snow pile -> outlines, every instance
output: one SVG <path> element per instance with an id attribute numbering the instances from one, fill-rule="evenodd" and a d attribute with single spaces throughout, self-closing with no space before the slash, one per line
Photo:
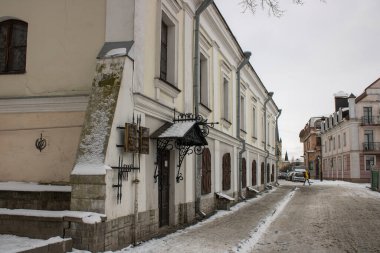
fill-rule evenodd
<path id="1" fill-rule="evenodd" d="M 100 222 L 102 217 L 106 217 L 106 215 L 97 213 L 90 212 L 72 211 L 49 211 L 43 210 L 21 209 L 14 209 L 0 208 L 0 215 L 10 215 L 29 216 L 38 217 L 61 218 L 68 217 L 77 218 L 81 218 L 84 223 L 88 223 L 92 224 Z"/>
<path id="2" fill-rule="evenodd" d="M 115 48 L 113 49 L 112 49 L 106 53 L 105 57 L 114 57 L 123 56 L 127 55 L 127 49 L 125 48 Z"/>
<path id="3" fill-rule="evenodd" d="M 2 234 L 4 235 L 0 235 L 0 252 L 13 253 L 28 250 L 33 249 L 44 246 L 50 244 L 68 240 L 71 240 L 69 239 L 64 239 L 60 237 L 53 237 L 47 240 L 35 239 L 30 239 L 32 238 L 13 236 L 15 235 Z"/>
<path id="4" fill-rule="evenodd" d="M 42 192 L 46 191 L 55 192 L 71 192 L 71 186 L 50 185 L 43 185 L 31 182 L 18 182 L 11 181 L 7 182 L 0 182 L 0 190 L 3 191 L 23 191 L 36 192 L 34 191 Z"/>

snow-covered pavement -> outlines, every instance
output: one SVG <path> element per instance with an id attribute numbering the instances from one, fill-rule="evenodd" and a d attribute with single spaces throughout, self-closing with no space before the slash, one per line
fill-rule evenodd
<path id="1" fill-rule="evenodd" d="M 273 226 L 277 224 L 279 220 L 283 220 L 286 213 L 292 208 L 293 202 L 297 204 L 297 199 L 293 200 L 296 195 L 298 199 L 302 194 L 312 191 L 321 192 L 328 188 L 333 194 L 338 188 L 341 194 L 348 196 L 354 195 L 357 198 L 380 198 L 380 193 L 368 190 L 369 184 L 356 184 L 339 181 L 313 181 L 312 186 L 305 186 L 301 183 L 296 183 L 285 181 L 280 181 L 281 186 L 256 198 L 238 204 L 229 211 L 219 211 L 213 216 L 208 219 L 187 228 L 161 238 L 141 243 L 138 247 L 129 247 L 119 251 L 115 251 L 115 253 L 138 252 L 179 252 L 183 253 L 190 252 L 255 252 L 257 251 L 252 249 L 263 249 L 263 241 L 270 243 L 274 237 L 284 231 L 273 230 Z M 0 252 L 17 252 L 17 248 L 22 244 L 15 239 L 5 235 L 0 235 Z M 73 250 L 76 253 L 83 253 L 88 251 Z M 281 228 L 285 230 L 287 225 L 285 221 Z M 24 238 L 20 241 L 29 241 Z M 7 245 L 5 249 L 2 245 Z M 8 251 L 13 247 L 13 251 Z M 269 234 L 271 230 L 273 234 Z"/>

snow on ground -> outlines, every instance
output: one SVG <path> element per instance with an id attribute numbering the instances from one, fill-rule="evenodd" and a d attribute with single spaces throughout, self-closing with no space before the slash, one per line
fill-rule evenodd
<path id="1" fill-rule="evenodd" d="M 16 215 L 25 216 L 42 217 L 46 217 L 59 218 L 68 217 L 81 218 L 84 223 L 88 223 L 92 224 L 100 222 L 102 217 L 107 217 L 103 214 L 95 213 L 91 212 L 73 211 L 49 211 L 43 210 L 21 209 L 14 209 L 0 208 L 0 215 Z"/>
<path id="2" fill-rule="evenodd" d="M 11 181 L 7 182 L 0 182 L 0 190 L 3 191 L 32 191 L 30 192 L 38 191 L 43 192 L 41 191 L 61 192 L 71 192 L 71 186 L 50 185 L 44 185 L 31 182 L 16 182 Z"/>
<path id="3" fill-rule="evenodd" d="M 19 252 L 25 250 L 32 249 L 44 246 L 48 244 L 53 243 L 64 241 L 70 239 L 63 239 L 60 237 L 53 237 L 47 240 L 33 239 L 25 237 L 21 237 L 12 235 L 8 235 L 7 234 L 3 235 L 0 235 L 0 252 L 3 253 L 10 253 Z"/>
<path id="4" fill-rule="evenodd" d="M 230 211 L 219 211 L 214 215 L 207 219 L 194 225 L 161 238 L 157 239 L 153 239 L 143 243 L 140 247 L 128 247 L 119 251 L 114 251 L 113 253 L 140 252 L 156 252 L 165 241 L 178 237 L 182 234 L 186 233 L 191 230 L 199 228 L 206 224 L 226 215 L 230 215 L 246 205 L 260 200 L 261 196 L 257 198 L 248 200 L 246 202 L 242 202 L 232 207 Z M 255 228 L 252 231 L 249 239 L 241 241 L 234 250 L 236 252 L 249 252 L 260 239 L 270 225 L 284 209 L 286 205 L 294 195 L 293 191 L 277 204 L 275 211 L 260 221 L 259 225 Z M 48 244 L 46 240 L 39 240 L 9 235 L 0 235 L 0 252 L 15 252 L 32 247 L 37 244 L 40 246 Z M 329 186 L 343 187 L 349 189 L 361 189 L 367 191 L 360 191 L 360 194 L 380 198 L 380 193 L 369 190 L 370 184 L 360 184 L 341 181 L 335 181 L 325 180 L 322 182 L 318 180 L 311 180 L 312 184 L 311 186 L 303 186 L 303 183 L 296 183 L 283 180 L 279 180 L 280 185 L 294 185 L 298 187 Z M 193 245 L 194 248 L 194 252 L 202 252 L 202 245 Z M 73 249 L 72 253 L 90 253 L 89 251 L 79 250 Z M 268 192 L 270 193 L 276 190 L 274 189 Z M 107 251 L 107 253 L 112 253 L 112 251 Z M 353 192 L 358 193 L 358 190 Z M 5 209 L 0 209 L 0 212 Z"/>
<path id="5" fill-rule="evenodd" d="M 294 191 L 292 192 L 291 192 L 283 199 L 277 204 L 273 213 L 268 215 L 264 219 L 260 221 L 258 226 L 251 231 L 249 239 L 241 241 L 237 246 L 237 247 L 232 250 L 234 252 L 251 252 L 251 251 L 254 246 L 260 239 L 271 224 L 279 215 L 284 209 L 287 204 L 291 199 L 294 195 Z M 297 187 L 296 190 L 298 189 Z"/>

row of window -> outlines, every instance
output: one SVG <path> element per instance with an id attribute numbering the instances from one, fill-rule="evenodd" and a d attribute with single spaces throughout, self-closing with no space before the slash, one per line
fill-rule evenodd
<path id="1" fill-rule="evenodd" d="M 345 157 L 342 164 L 342 159 L 340 158 L 339 157 L 337 162 L 336 158 L 325 159 L 324 162 L 324 168 L 329 169 L 333 169 L 337 170 L 342 169 L 346 170 L 347 168 L 347 158 Z M 368 155 L 364 156 L 365 167 L 365 171 L 370 171 L 370 170 L 375 168 L 376 164 L 376 156 L 374 155 Z"/>
<path id="2" fill-rule="evenodd" d="M 27 39 L 28 24 L 24 21 L 13 19 L 10 19 L 0 22 L 0 74 L 10 74 L 25 73 L 26 61 Z"/>
<path id="3" fill-rule="evenodd" d="M 206 194 L 211 193 L 211 155 L 210 151 L 207 147 L 202 154 L 202 194 Z M 231 190 L 231 157 L 230 153 L 225 153 L 222 158 L 222 187 L 223 191 Z M 247 169 L 246 160 L 244 157 L 242 160 L 242 188 L 247 187 Z M 252 176 L 251 180 L 252 186 L 257 185 L 257 177 L 256 179 L 257 167 L 256 162 L 257 161 L 253 160 L 252 165 Z M 274 165 L 272 165 L 272 173 L 270 173 L 270 166 L 271 165 L 267 164 L 267 177 L 270 181 L 274 182 L 274 178 L 275 170 Z M 261 162 L 261 184 L 264 184 L 264 162 Z"/>
<path id="4" fill-rule="evenodd" d="M 325 153 L 332 150 L 332 149 L 335 150 L 336 148 L 336 138 L 334 137 L 330 137 L 328 147 L 327 145 L 327 141 L 325 141 Z M 347 144 L 346 139 L 346 133 L 343 133 L 343 145 L 345 148 Z M 338 149 L 342 148 L 341 147 L 341 135 L 338 135 L 338 140 L 337 138 L 338 145 Z"/>
<path id="5" fill-rule="evenodd" d="M 160 64 L 160 79 L 167 83 L 171 84 L 172 86 L 176 86 L 174 78 L 171 78 L 176 75 L 172 73 L 175 69 L 173 65 L 175 61 L 173 58 L 175 54 L 175 44 L 174 40 L 175 34 L 175 22 L 171 21 L 168 15 L 162 10 L 161 29 Z M 210 97 L 209 74 L 209 59 L 203 51 L 200 54 L 200 103 L 207 108 L 210 108 L 210 102 L 209 95 Z M 221 109 L 221 117 L 228 122 L 231 123 L 231 108 L 230 99 L 231 101 L 230 81 L 225 72 L 226 76 L 222 77 L 222 86 L 221 88 L 223 93 L 221 97 L 223 100 L 223 106 Z M 240 121 L 241 129 L 245 131 L 246 129 L 246 100 L 244 96 L 241 96 L 241 108 L 240 115 L 241 113 Z M 257 117 L 256 108 L 253 107 L 253 111 L 252 116 L 253 116 L 252 133 L 253 137 L 257 138 Z M 268 130 L 267 138 L 268 142 L 274 134 L 272 134 Z M 262 122 L 263 136 L 264 134 L 264 120 L 262 117 Z"/>

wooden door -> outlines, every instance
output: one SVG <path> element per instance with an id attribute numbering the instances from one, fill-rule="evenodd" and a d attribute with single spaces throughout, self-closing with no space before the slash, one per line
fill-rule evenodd
<path id="1" fill-rule="evenodd" d="M 222 166 L 223 172 L 222 170 L 223 175 L 222 187 L 223 191 L 228 190 L 231 188 L 231 158 L 229 153 L 227 153 L 223 155 Z"/>
<path id="2" fill-rule="evenodd" d="M 159 203 L 159 225 L 162 226 L 169 225 L 169 197 L 170 175 L 169 171 L 170 151 L 166 150 L 165 150 L 161 152 L 160 158 L 158 162 L 159 170 L 158 192 L 159 196 L 158 195 Z"/>
<path id="3" fill-rule="evenodd" d="M 202 194 L 207 194 L 211 192 L 211 154 L 209 149 L 207 148 L 205 148 L 202 155 L 202 189 L 201 187 Z"/>
<path id="4" fill-rule="evenodd" d="M 257 171 L 257 167 L 256 162 L 257 161 L 253 160 L 252 165 L 252 186 L 255 186 L 257 183 L 257 177 L 256 175 Z"/>
<path id="5" fill-rule="evenodd" d="M 246 181 L 246 159 L 244 158 L 242 158 L 242 188 L 245 188 L 247 186 Z"/>

